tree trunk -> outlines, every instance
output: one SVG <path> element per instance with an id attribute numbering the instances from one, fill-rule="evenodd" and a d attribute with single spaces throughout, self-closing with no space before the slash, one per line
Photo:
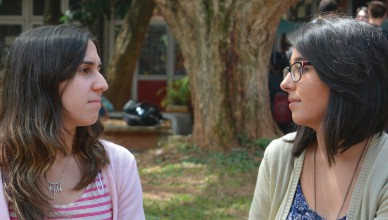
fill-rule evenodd
<path id="1" fill-rule="evenodd" d="M 282 16 L 296 0 L 211 0 L 194 1 L 190 0 L 156 0 L 156 4 L 180 46 L 185 60 L 184 64 L 190 79 L 190 86 L 194 110 L 194 117 L 193 140 L 196 145 L 207 150 L 228 150 L 239 145 L 237 136 L 242 134 L 251 138 L 266 137 L 271 137 L 282 134 L 271 117 L 268 87 L 268 75 L 269 59 L 275 37 L 275 32 Z"/>
<path id="2" fill-rule="evenodd" d="M 131 90 L 134 72 L 136 68 L 136 64 L 141 50 L 142 44 L 145 38 L 149 22 L 155 7 L 153 0 L 133 0 L 129 9 L 125 17 L 124 22 L 116 39 L 115 46 L 115 50 L 107 68 L 107 80 L 109 85 L 109 89 L 106 94 L 107 98 L 111 101 L 115 108 L 121 110 L 126 102 L 128 101 L 131 96 Z"/>
<path id="3" fill-rule="evenodd" d="M 62 15 L 61 13 L 60 2 L 61 1 L 55 0 L 45 0 L 44 3 L 44 17 L 43 15 L 44 24 L 48 24 L 53 25 L 58 24 L 60 23 L 60 19 Z"/>

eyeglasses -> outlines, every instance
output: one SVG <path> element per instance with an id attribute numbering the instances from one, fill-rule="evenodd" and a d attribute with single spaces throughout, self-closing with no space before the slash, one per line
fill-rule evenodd
<path id="1" fill-rule="evenodd" d="M 303 70 L 306 65 L 311 65 L 311 63 L 307 61 L 298 61 L 294 63 L 289 67 L 285 67 L 283 71 L 283 75 L 284 79 L 288 74 L 289 73 L 291 73 L 291 77 L 294 82 L 296 82 L 300 80 L 303 73 Z"/>

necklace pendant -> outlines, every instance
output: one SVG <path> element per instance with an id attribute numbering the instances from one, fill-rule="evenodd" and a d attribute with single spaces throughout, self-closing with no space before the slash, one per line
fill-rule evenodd
<path id="1" fill-rule="evenodd" d="M 46 173 L 44 173 L 44 177 L 48 185 L 47 190 L 48 188 L 48 191 L 53 193 L 53 195 L 54 197 L 56 193 L 58 193 L 62 192 L 62 186 L 61 188 L 62 179 L 65 174 L 66 168 L 70 157 L 67 157 L 67 159 L 62 174 L 57 182 L 50 182 L 47 178 Z"/>
<path id="2" fill-rule="evenodd" d="M 57 182 L 59 183 L 48 183 L 48 191 L 53 193 L 53 196 L 55 196 L 55 194 L 60 192 L 62 191 L 61 182 Z"/>

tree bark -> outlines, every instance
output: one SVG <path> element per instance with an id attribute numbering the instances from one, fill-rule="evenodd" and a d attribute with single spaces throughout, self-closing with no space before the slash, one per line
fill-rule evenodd
<path id="1" fill-rule="evenodd" d="M 121 110 L 124 105 L 129 99 L 131 96 L 131 90 L 134 72 L 136 68 L 136 64 L 140 53 L 143 42 L 145 38 L 149 22 L 155 8 L 155 4 L 153 0 L 133 0 L 129 9 L 125 17 L 124 22 L 117 37 L 115 45 L 115 50 L 107 68 L 107 80 L 109 85 L 109 89 L 106 93 L 106 97 L 111 101 L 115 108 Z"/>
<path id="2" fill-rule="evenodd" d="M 271 116 L 267 78 L 268 76 L 269 59 L 275 37 L 275 32 L 282 16 L 296 0 L 252 0 L 248 1 L 236 0 L 156 0 L 156 4 L 180 46 L 185 60 L 184 64 L 190 79 L 190 86 L 194 110 L 194 117 L 193 140 L 196 145 L 206 150 L 221 150 L 226 151 L 239 145 L 237 137 L 242 134 L 250 138 L 271 137 L 282 134 Z"/>
<path id="3" fill-rule="evenodd" d="M 44 17 L 43 15 L 44 24 L 48 24 L 53 25 L 60 24 L 60 19 L 62 15 L 61 12 L 60 5 L 60 1 L 56 0 L 45 0 L 44 3 Z"/>

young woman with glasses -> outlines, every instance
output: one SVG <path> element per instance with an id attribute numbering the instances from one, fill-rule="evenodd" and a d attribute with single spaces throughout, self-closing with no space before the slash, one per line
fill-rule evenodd
<path id="1" fill-rule="evenodd" d="M 324 219 L 328 220 L 361 219 L 365 220 L 376 219 L 388 219 L 388 135 L 383 131 L 387 127 L 388 115 L 388 42 L 381 31 L 366 23 L 349 18 L 339 17 L 326 17 L 304 25 L 289 35 L 288 40 L 294 48 L 290 61 L 290 67 L 284 68 L 284 79 L 280 87 L 288 93 L 293 120 L 297 126 L 297 130 L 271 142 L 266 151 L 259 169 L 257 183 L 249 214 L 249 220 L 288 219 Z"/>

